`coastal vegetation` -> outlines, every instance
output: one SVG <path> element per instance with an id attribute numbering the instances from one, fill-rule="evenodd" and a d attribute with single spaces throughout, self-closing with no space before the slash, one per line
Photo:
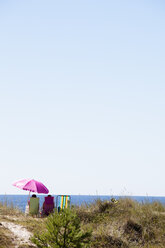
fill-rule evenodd
<path id="1" fill-rule="evenodd" d="M 70 242 L 69 246 L 65 246 L 61 243 L 61 247 L 81 247 L 102 248 L 110 247 L 115 248 L 119 247 L 120 248 L 156 248 L 165 247 L 165 206 L 159 202 L 147 203 L 149 202 L 139 203 L 128 198 L 122 198 L 116 203 L 109 201 L 103 201 L 99 200 L 92 204 L 80 206 L 74 206 L 65 212 L 57 213 L 46 218 L 34 218 L 30 216 L 26 216 L 20 211 L 12 206 L 8 207 L 4 205 L 0 205 L 0 248 L 8 248 L 16 247 L 16 241 L 19 248 L 28 247 L 26 248 L 35 247 L 60 247 L 54 245 L 45 243 L 45 246 L 41 246 L 38 240 L 40 240 L 43 236 L 46 241 L 51 239 L 56 240 L 57 236 L 60 237 L 61 242 L 63 241 L 63 235 L 67 233 L 66 239 Z M 2 223 L 10 223 L 24 227 L 28 231 L 32 233 L 31 242 L 22 244 L 20 241 L 20 247 L 11 230 L 5 227 Z M 66 223 L 69 223 L 66 229 Z"/>
<path id="2" fill-rule="evenodd" d="M 59 248 L 63 247 L 64 248 L 75 248 L 73 247 L 82 248 L 89 247 L 91 236 L 91 230 L 82 230 L 81 226 L 81 222 L 79 218 L 78 218 L 75 210 L 73 209 L 64 209 L 59 213 L 56 211 L 51 215 L 48 218 L 46 222 L 46 231 L 45 231 L 41 234 L 35 234 L 33 238 L 32 239 L 33 243 L 37 245 L 37 247 L 43 248 L 48 247 Z"/>

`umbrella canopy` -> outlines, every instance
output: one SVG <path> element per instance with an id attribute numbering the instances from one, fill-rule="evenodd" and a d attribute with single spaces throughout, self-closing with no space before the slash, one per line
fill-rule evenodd
<path id="1" fill-rule="evenodd" d="M 26 190 L 32 192 L 47 194 L 49 193 L 49 191 L 45 186 L 45 185 L 40 182 L 37 181 L 33 179 L 22 179 L 24 180 L 20 180 L 14 183 L 13 182 L 13 186 L 15 186 L 21 189 Z"/>

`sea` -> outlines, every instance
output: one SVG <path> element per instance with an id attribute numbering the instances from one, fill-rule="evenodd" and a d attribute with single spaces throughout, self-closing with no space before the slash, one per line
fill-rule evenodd
<path id="1" fill-rule="evenodd" d="M 111 200 L 112 197 L 118 200 L 118 199 L 123 198 L 130 198 L 140 203 L 144 203 L 148 202 L 151 203 L 157 201 L 155 202 L 159 202 L 165 205 L 165 197 L 151 196 L 121 196 L 95 195 L 71 195 L 71 204 L 80 206 L 83 205 L 88 205 L 95 202 L 95 201 L 99 199 L 103 201 L 107 200 L 107 201 Z M 28 195 L 0 195 L 0 202 L 9 206 L 12 206 L 17 208 L 24 212 L 27 204 L 28 199 Z M 40 207 L 43 204 L 45 195 L 38 195 L 36 196 L 40 198 Z M 53 195 L 55 199 L 55 201 L 56 203 L 57 195 Z"/>

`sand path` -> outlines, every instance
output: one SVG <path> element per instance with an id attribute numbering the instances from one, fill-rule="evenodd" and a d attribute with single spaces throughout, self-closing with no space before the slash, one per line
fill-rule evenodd
<path id="1" fill-rule="evenodd" d="M 17 248 L 22 245 L 32 245 L 30 239 L 30 237 L 33 235 L 28 231 L 23 226 L 9 222 L 1 222 L 2 225 L 6 228 L 10 230 L 10 232 L 12 232 L 14 236 L 14 240 L 15 248 Z"/>

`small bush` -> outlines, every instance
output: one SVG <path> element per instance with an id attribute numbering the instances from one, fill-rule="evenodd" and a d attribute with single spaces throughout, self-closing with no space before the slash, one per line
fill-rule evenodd
<path id="1" fill-rule="evenodd" d="M 119 238 L 116 238 L 109 235 L 97 235 L 96 237 L 95 235 L 93 242 L 93 246 L 91 247 L 98 248 L 128 248 L 128 245 L 123 241 Z"/>
<path id="2" fill-rule="evenodd" d="M 39 248 L 43 248 L 47 247 L 52 248 L 73 248 L 90 247 L 91 230 L 83 231 L 82 232 L 80 225 L 80 221 L 75 212 L 75 211 L 69 209 L 65 209 L 59 213 L 56 212 L 48 217 L 46 224 L 46 232 L 42 234 L 35 234 L 33 238 L 32 237 L 32 242 Z"/>
<path id="3" fill-rule="evenodd" d="M 124 227 L 124 233 L 129 235 L 131 241 L 139 241 L 139 239 L 142 239 L 143 231 L 143 229 L 141 225 L 137 223 L 132 220 L 128 220 L 125 226 Z"/>
<path id="4" fill-rule="evenodd" d="M 107 212 L 109 209 L 114 207 L 114 203 L 106 201 L 101 201 L 99 202 L 98 203 L 98 208 L 99 206 L 98 212 L 101 213 Z"/>

